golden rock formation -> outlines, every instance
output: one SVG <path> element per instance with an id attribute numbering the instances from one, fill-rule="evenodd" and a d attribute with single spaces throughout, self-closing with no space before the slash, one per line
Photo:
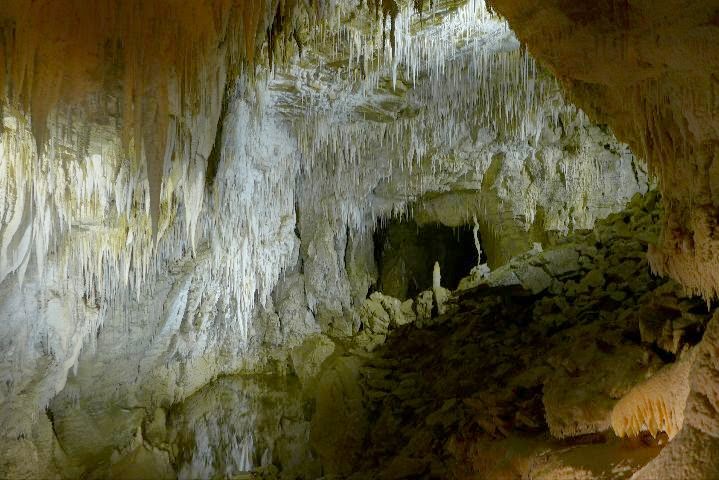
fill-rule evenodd
<path id="1" fill-rule="evenodd" d="M 665 432 L 671 441 L 682 428 L 687 397 L 689 393 L 689 375 L 694 355 L 693 351 L 688 353 L 677 362 L 666 366 L 646 381 L 636 386 L 615 405 L 611 415 L 612 428 L 618 436 L 638 436 L 643 429 L 647 429 L 654 437 L 661 431 Z"/>
<path id="2" fill-rule="evenodd" d="M 91 122 L 116 126 L 127 155 L 138 166 L 146 165 L 150 196 L 150 210 L 155 230 L 158 222 L 162 181 L 166 161 L 180 157 L 209 156 L 209 148 L 195 145 L 190 130 L 194 122 L 215 130 L 220 116 L 220 108 L 226 84 L 246 66 L 252 66 L 267 35 L 270 50 L 274 44 L 270 31 L 278 35 L 278 23 L 289 18 L 295 2 L 283 2 L 277 9 L 267 0 L 211 0 L 196 2 L 165 0 L 148 2 L 136 0 L 118 2 L 110 0 L 89 3 L 79 0 L 48 0 L 37 2 L 11 0 L 4 3 L 0 15 L 0 74 L 0 98 L 29 115 L 39 149 L 43 149 L 47 140 L 67 132 L 48 132 L 48 119 L 54 115 L 74 119 L 77 126 Z"/>

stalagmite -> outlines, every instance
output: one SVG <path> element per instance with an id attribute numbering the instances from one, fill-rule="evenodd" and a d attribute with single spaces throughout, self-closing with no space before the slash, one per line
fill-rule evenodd
<path id="1" fill-rule="evenodd" d="M 472 230 L 475 247 L 477 251 L 478 265 L 482 263 L 481 261 L 482 253 L 481 245 L 479 239 L 479 230 L 480 228 L 477 219 L 476 215 L 473 215 L 473 221 L 474 225 Z"/>
<path id="2" fill-rule="evenodd" d="M 434 298 L 434 304 L 436 305 L 438 314 L 443 315 L 446 311 L 446 303 L 450 295 L 450 291 L 441 286 L 441 275 L 439 262 L 435 261 L 433 269 L 433 273 L 432 280 L 433 278 L 432 290 Z"/>

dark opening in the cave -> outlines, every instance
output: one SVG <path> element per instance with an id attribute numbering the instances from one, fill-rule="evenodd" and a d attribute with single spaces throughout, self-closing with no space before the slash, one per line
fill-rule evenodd
<path id="1" fill-rule="evenodd" d="M 401 299 L 412 298 L 422 291 L 431 288 L 434 262 L 438 261 L 441 269 L 442 287 L 455 289 L 462 278 L 466 276 L 477 263 L 477 253 L 474 241 L 472 226 L 448 227 L 438 223 L 419 225 L 411 219 L 395 219 L 378 226 L 375 231 L 375 259 L 378 267 L 379 277 L 377 288 L 384 293 Z"/>

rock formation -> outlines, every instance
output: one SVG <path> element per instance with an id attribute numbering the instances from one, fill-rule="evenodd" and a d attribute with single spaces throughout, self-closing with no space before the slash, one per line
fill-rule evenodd
<path id="1" fill-rule="evenodd" d="M 264 0 L 146 1 L 7 0 L 0 13 L 0 478 L 197 478 L 257 476 L 261 478 L 512 478 L 639 478 L 716 476 L 717 395 L 716 322 L 710 300 L 719 292 L 713 228 L 717 125 L 718 7 L 710 2 L 616 2 L 504 0 L 441 0 L 324 1 Z"/>
<path id="2" fill-rule="evenodd" d="M 708 297 L 715 297 L 719 284 L 712 226 L 716 215 L 713 205 L 717 202 L 715 165 L 719 104 L 716 73 L 719 69 L 719 54 L 714 47 L 719 40 L 716 2 L 645 1 L 618 3 L 609 1 L 541 2 L 534 0 L 494 0 L 491 5 L 508 20 L 520 39 L 539 61 L 551 68 L 575 102 L 593 119 L 608 124 L 620 140 L 628 142 L 634 152 L 647 161 L 650 171 L 657 175 L 666 207 L 662 221 L 664 226 L 661 240 L 651 254 L 653 268 L 660 274 L 668 274 L 693 291 Z"/>
<path id="3" fill-rule="evenodd" d="M 715 47 L 719 38 L 716 2 L 676 2 L 672 1 L 623 3 L 609 2 L 549 2 L 498 0 L 492 3 L 500 13 L 506 16 L 520 38 L 540 61 L 552 69 L 576 103 L 594 119 L 609 124 L 613 131 L 647 161 L 650 171 L 657 174 L 665 205 L 661 241 L 648 253 L 656 273 L 670 275 L 686 288 L 711 300 L 717 295 L 717 242 L 713 226 L 716 222 L 716 173 L 719 102 L 716 92 L 718 87 L 719 55 Z M 716 467 L 692 467 L 693 460 L 688 456 L 691 446 L 682 450 L 688 458 L 676 456 L 670 461 L 665 460 L 643 478 L 652 478 L 672 472 L 684 478 L 714 478 Z M 703 448 L 714 443 L 712 439 L 719 430 L 705 431 L 708 436 Z M 700 465 L 716 463 L 697 453 Z M 698 448 L 698 441 L 686 440 Z"/>

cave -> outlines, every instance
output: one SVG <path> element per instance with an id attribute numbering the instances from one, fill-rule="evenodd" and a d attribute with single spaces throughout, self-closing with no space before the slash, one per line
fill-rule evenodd
<path id="1" fill-rule="evenodd" d="M 448 289 L 455 290 L 462 279 L 470 274 L 472 269 L 480 263 L 474 237 L 473 227 L 466 225 L 450 227 L 435 223 L 426 225 L 419 225 L 411 219 L 400 219 L 380 223 L 374 230 L 375 261 L 378 271 L 378 280 L 375 290 L 404 301 L 409 298 L 413 298 L 432 285 L 435 261 L 440 265 L 441 283 Z M 486 263 L 486 255 L 484 255 L 482 263 Z"/>
<path id="2" fill-rule="evenodd" d="M 236 479 L 717 480 L 719 471 L 719 5 L 716 0 L 185 0 L 5 0 L 0 8 L 0 479 Z"/>

